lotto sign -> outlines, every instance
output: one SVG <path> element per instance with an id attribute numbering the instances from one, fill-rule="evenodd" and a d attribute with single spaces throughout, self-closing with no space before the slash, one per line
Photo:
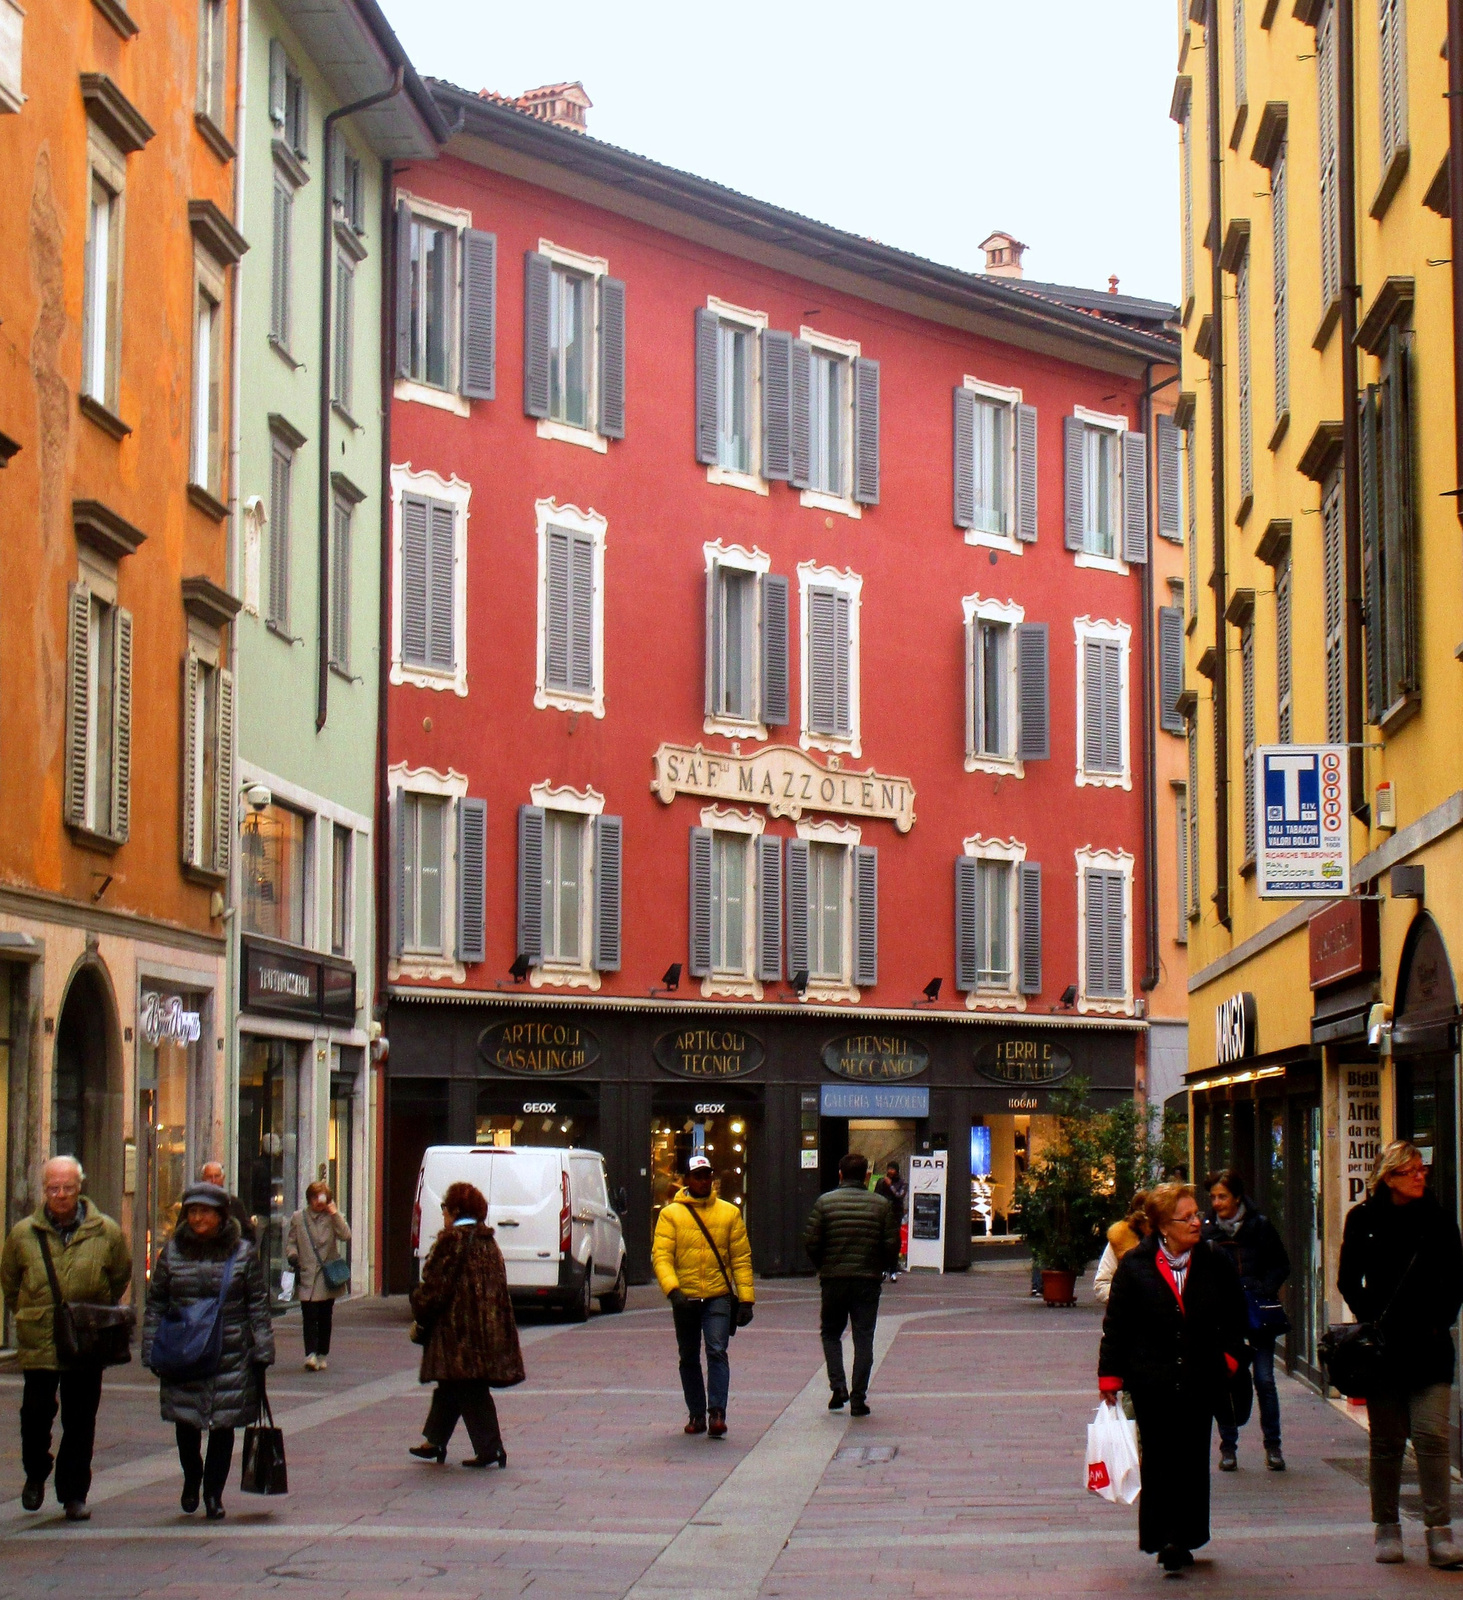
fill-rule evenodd
<path id="1" fill-rule="evenodd" d="M 1346 746 L 1261 746 L 1258 751 L 1256 806 L 1259 815 L 1257 875 L 1258 893 L 1263 898 L 1337 898 L 1349 894 L 1349 800 Z"/>

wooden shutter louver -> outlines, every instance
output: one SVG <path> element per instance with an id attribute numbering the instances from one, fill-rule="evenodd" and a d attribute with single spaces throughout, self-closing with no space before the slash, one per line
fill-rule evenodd
<path id="1" fill-rule="evenodd" d="M 1085 426 L 1080 419 L 1070 416 L 1063 419 L 1064 471 L 1064 545 L 1068 550 L 1081 551 L 1084 545 L 1085 502 L 1084 461 Z"/>
<path id="2" fill-rule="evenodd" d="M 518 838 L 516 955 L 529 959 L 530 965 L 541 965 L 543 958 L 543 861 L 545 826 L 544 808 L 534 806 L 520 806 L 518 818 Z"/>
<path id="3" fill-rule="evenodd" d="M 689 932 L 688 969 L 690 976 L 703 978 L 710 975 L 712 968 L 712 862 L 713 840 L 712 830 L 694 826 L 690 831 L 689 888 Z"/>
<path id="4" fill-rule="evenodd" d="M 708 717 L 717 715 L 724 701 L 722 627 L 724 600 L 722 590 L 724 579 L 722 566 L 714 561 L 707 574 L 706 612 L 705 712 Z"/>
<path id="5" fill-rule="evenodd" d="M 757 978 L 763 982 L 778 982 L 782 976 L 783 914 L 782 883 L 782 841 L 774 836 L 760 835 L 755 841 L 757 909 Z"/>
<path id="6" fill-rule="evenodd" d="M 859 845 L 853 848 L 854 890 L 854 962 L 853 983 L 860 988 L 876 986 L 878 978 L 878 853 L 876 848 Z"/>
<path id="7" fill-rule="evenodd" d="M 570 652 L 571 580 L 570 547 L 572 536 L 567 530 L 549 526 L 545 536 L 546 583 L 545 680 L 549 687 L 566 689 L 570 686 Z"/>
<path id="8" fill-rule="evenodd" d="M 594 872 L 593 919 L 593 966 L 595 971 L 610 972 L 621 970 L 622 847 L 623 827 L 621 817 L 600 815 L 593 819 Z"/>
<path id="9" fill-rule="evenodd" d="M 1049 664 L 1048 623 L 1023 623 L 1016 627 L 1018 727 L 1017 754 L 1022 761 L 1050 759 Z"/>
<path id="10" fill-rule="evenodd" d="M 1090 869 L 1084 874 L 1085 917 L 1084 986 L 1087 997 L 1102 998 L 1106 993 L 1106 913 L 1107 907 L 1104 874 Z"/>
<path id="11" fill-rule="evenodd" d="M 880 497 L 880 365 L 878 361 L 859 357 L 853 361 L 854 404 L 854 428 L 853 498 L 860 505 L 878 505 Z"/>
<path id="12" fill-rule="evenodd" d="M 496 265 L 497 239 L 493 233 L 468 228 L 463 235 L 463 298 L 460 393 L 469 398 L 491 400 L 495 398 Z"/>
<path id="13" fill-rule="evenodd" d="M 816 587 L 808 591 L 809 625 L 809 706 L 808 723 L 810 730 L 834 736 L 851 733 L 850 674 L 850 600 L 848 595 L 838 590 Z"/>
<path id="14" fill-rule="evenodd" d="M 1148 532 L 1147 437 L 1141 433 L 1126 431 L 1122 436 L 1122 457 L 1124 481 L 1123 498 L 1123 559 L 1129 563 L 1142 564 L 1148 560 Z"/>
<path id="15" fill-rule="evenodd" d="M 594 619 L 593 586 L 594 548 L 591 538 L 576 534 L 571 539 L 570 669 L 569 686 L 575 693 L 592 694 L 594 687 Z"/>
<path id="16" fill-rule="evenodd" d="M 450 670 L 455 666 L 455 588 L 454 584 L 455 544 L 455 508 L 447 502 L 430 501 L 428 615 L 428 664 L 435 669 Z"/>
<path id="17" fill-rule="evenodd" d="M 115 612 L 113 723 L 112 814 L 108 821 L 108 831 L 117 843 L 126 843 L 130 834 L 130 792 L 132 721 L 133 618 L 129 611 L 119 608 Z M 232 677 L 222 672 L 219 679 L 229 678 L 230 714 L 232 710 Z M 220 691 L 220 710 L 223 704 L 221 682 Z"/>
<path id="18" fill-rule="evenodd" d="M 1341 495 L 1339 481 L 1333 478 L 1322 504 L 1324 669 L 1326 742 L 1338 744 L 1344 737 L 1343 665 L 1344 661 L 1343 622 Z"/>
<path id="19" fill-rule="evenodd" d="M 198 790 L 200 759 L 198 740 L 199 658 L 191 648 L 182 659 L 182 758 L 181 829 L 182 859 L 188 866 L 201 867 L 199 847 L 200 797 Z"/>
<path id="20" fill-rule="evenodd" d="M 403 494 L 401 504 L 402 530 L 401 621 L 401 650 L 403 661 L 417 665 L 428 665 L 429 505 L 425 498 L 411 494 Z"/>
<path id="21" fill-rule="evenodd" d="M 1382 595 L 1381 502 L 1378 468 L 1379 460 L 1379 410 L 1377 385 L 1368 385 L 1358 400 L 1359 414 L 1360 490 L 1365 604 L 1366 666 L 1368 721 L 1378 724 L 1385 712 L 1383 600 Z"/>
<path id="22" fill-rule="evenodd" d="M 1384 688 L 1389 708 L 1420 687 L 1417 657 L 1417 574 L 1414 533 L 1414 477 L 1412 430 L 1411 361 L 1413 337 L 1394 324 L 1388 331 L 1381 398 L 1383 451 L 1380 459 L 1383 506 L 1383 588 L 1385 652 Z"/>
<path id="23" fill-rule="evenodd" d="M 457 959 L 465 965 L 480 964 L 485 958 L 486 875 L 486 800 L 474 797 L 462 797 L 457 802 Z"/>
<path id="24" fill-rule="evenodd" d="M 971 993 L 979 987 L 979 950 L 980 934 L 977 904 L 977 886 L 978 864 L 975 858 L 962 855 L 955 861 L 955 986 L 959 992 Z"/>
<path id="25" fill-rule="evenodd" d="M 1121 772 L 1123 766 L 1122 749 L 1123 706 L 1122 693 L 1122 647 L 1114 642 L 1105 642 L 1103 648 L 1103 767 L 1106 772 L 1114 774 Z"/>
<path id="26" fill-rule="evenodd" d="M 1038 539 L 1037 412 L 1034 406 L 1019 403 L 1015 408 L 1016 454 L 1016 501 L 1015 533 L 1019 541 L 1034 544 Z"/>
<path id="27" fill-rule="evenodd" d="M 1039 863 L 1021 862 L 1016 865 L 1018 897 L 1018 989 L 1024 995 L 1040 994 L 1042 987 L 1042 930 L 1041 867 Z"/>
<path id="28" fill-rule="evenodd" d="M 786 725 L 790 719 L 789 619 L 789 586 L 787 577 L 768 573 L 761 578 L 762 609 L 761 664 L 762 722 L 769 727 Z"/>
<path id="29" fill-rule="evenodd" d="M 550 302 L 552 273 L 550 259 L 545 255 L 532 251 L 525 254 L 524 345 L 524 410 L 527 415 L 537 418 L 547 418 L 549 414 L 549 346 Z"/>
<path id="30" fill-rule="evenodd" d="M 598 432 L 605 438 L 623 440 L 626 430 L 626 288 L 623 281 L 606 276 L 599 279 L 599 345 Z"/>
<path id="31" fill-rule="evenodd" d="M 695 313 L 695 451 L 697 463 L 715 465 L 719 462 L 720 404 L 720 323 L 716 315 L 705 308 L 698 308 Z"/>
<path id="32" fill-rule="evenodd" d="M 395 238 L 394 242 L 396 378 L 410 379 L 412 358 L 411 325 L 412 304 L 411 257 L 412 216 L 409 202 L 398 199 L 395 209 Z"/>
<path id="33" fill-rule="evenodd" d="M 1120 872 L 1104 873 L 1106 902 L 1105 937 L 1106 993 L 1110 998 L 1121 999 L 1125 997 L 1125 974 L 1126 934 L 1124 910 L 1123 877 Z"/>
<path id="34" fill-rule="evenodd" d="M 1181 509 L 1179 431 L 1171 416 L 1163 414 L 1157 417 L 1155 425 L 1158 489 L 1158 532 L 1162 537 L 1181 543 L 1183 535 Z"/>
<path id="35" fill-rule="evenodd" d="M 1182 735 L 1186 728 L 1185 720 L 1175 704 L 1183 690 L 1184 678 L 1184 629 L 1182 608 L 1170 606 L 1158 608 L 1159 697 L 1160 728 L 1171 733 Z"/>
<path id="36" fill-rule="evenodd" d="M 809 927 L 809 844 L 805 841 L 791 838 L 786 841 L 785 856 L 785 886 L 787 973 L 790 981 L 800 972 L 807 974 L 810 964 Z"/>
<path id="37" fill-rule="evenodd" d="M 1083 769 L 1089 773 L 1100 773 L 1103 769 L 1103 647 L 1101 641 L 1089 639 L 1084 641 L 1082 661 L 1083 729 Z"/>
<path id="38" fill-rule="evenodd" d="M 792 337 L 788 332 L 764 329 L 761 335 L 762 376 L 762 476 L 769 481 L 791 481 L 791 363 Z"/>
<path id="39" fill-rule="evenodd" d="M 234 825 L 235 680 L 231 672 L 221 669 L 218 674 L 218 694 L 216 732 L 216 763 L 215 794 L 211 797 L 214 808 L 214 871 L 225 875 L 230 871 Z"/>
<path id="40" fill-rule="evenodd" d="M 790 347 L 789 428 L 790 480 L 794 488 L 803 489 L 809 488 L 811 472 L 811 346 L 803 340 L 793 340 Z"/>
<path id="41" fill-rule="evenodd" d="M 953 521 L 958 528 L 971 529 L 975 526 L 974 479 L 975 428 L 977 398 L 975 392 L 958 385 L 953 392 L 953 457 L 954 471 L 953 494 Z"/>

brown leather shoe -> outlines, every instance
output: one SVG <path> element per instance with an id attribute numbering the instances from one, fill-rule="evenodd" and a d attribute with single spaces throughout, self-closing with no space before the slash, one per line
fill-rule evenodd
<path id="1" fill-rule="evenodd" d="M 725 1437 L 728 1431 L 724 1411 L 712 1409 L 709 1413 L 708 1433 L 710 1437 L 719 1439 Z"/>
<path id="2" fill-rule="evenodd" d="M 691 1415 L 683 1430 L 686 1435 L 698 1435 L 707 1432 L 707 1421 L 704 1415 Z"/>

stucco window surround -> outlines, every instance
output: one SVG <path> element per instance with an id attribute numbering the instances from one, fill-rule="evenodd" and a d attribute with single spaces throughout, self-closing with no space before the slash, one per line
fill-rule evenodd
<path id="1" fill-rule="evenodd" d="M 962 387 L 980 397 L 1005 409 L 1007 437 L 1003 451 L 1009 518 L 1014 528 L 1017 489 L 1016 468 L 1016 407 L 1023 403 L 1024 396 L 1022 388 L 995 384 L 966 373 L 962 381 Z M 1020 557 L 1027 546 L 1012 531 L 1002 534 L 976 529 L 965 529 L 963 538 L 968 545 L 993 549 Z"/>
<path id="2" fill-rule="evenodd" d="M 451 768 L 444 774 L 431 767 L 413 768 L 402 762 L 388 767 L 388 789 L 393 811 L 400 793 L 440 797 L 444 804 L 440 894 L 441 898 L 442 955 L 409 952 L 389 959 L 388 979 L 409 978 L 429 980 L 448 979 L 457 984 L 466 983 L 466 967 L 447 953 L 457 948 L 456 928 L 457 882 L 456 840 L 457 836 L 456 803 L 468 795 L 468 776 Z M 393 876 L 400 870 L 397 863 L 392 863 Z"/>
<path id="3" fill-rule="evenodd" d="M 87 120 L 87 180 L 85 248 L 85 280 L 82 326 L 83 353 L 81 395 L 94 408 L 89 415 L 116 438 L 132 431 L 118 418 L 123 311 L 126 205 L 126 159 L 121 149 L 94 121 Z"/>
<path id="4" fill-rule="evenodd" d="M 601 986 L 601 974 L 592 967 L 595 885 L 594 879 L 595 861 L 592 819 L 604 813 L 605 796 L 590 785 L 581 790 L 565 785 L 555 785 L 546 780 L 529 788 L 529 803 L 550 812 L 573 815 L 584 819 L 579 830 L 579 960 L 571 962 L 547 957 L 529 972 L 530 987 L 586 988 L 596 992 Z"/>
<path id="5" fill-rule="evenodd" d="M 1130 648 L 1131 628 L 1128 623 L 1093 619 L 1085 615 L 1074 619 L 1076 659 L 1076 785 L 1132 790 L 1130 694 L 1131 652 Z M 1085 647 L 1088 642 L 1116 643 L 1120 648 L 1119 709 L 1120 725 L 1120 769 L 1116 771 L 1088 771 L 1086 767 L 1086 704 Z"/>
<path id="6" fill-rule="evenodd" d="M 842 881 L 840 893 L 842 946 L 841 957 L 841 980 L 811 976 L 801 999 L 802 1003 L 835 1002 L 859 1003 L 862 991 L 852 982 L 854 955 L 854 922 L 857 908 L 854 903 L 853 848 L 861 843 L 862 829 L 857 824 L 805 818 L 796 824 L 797 837 L 805 841 L 836 846 L 842 849 Z"/>
<path id="7" fill-rule="evenodd" d="M 198 245 L 194 249 L 193 375 L 191 407 L 189 485 L 204 492 L 206 510 L 226 515 L 227 508 L 222 505 L 223 483 L 223 406 L 226 275 L 223 264 Z"/>
<path id="8" fill-rule="evenodd" d="M 449 690 L 462 697 L 468 694 L 467 671 L 466 603 L 467 536 L 471 485 L 454 476 L 449 480 L 430 470 L 416 471 L 409 462 L 391 467 L 392 509 L 392 610 L 390 684 L 409 684 L 428 689 Z M 416 664 L 404 665 L 402 645 L 403 603 L 403 495 L 410 493 L 450 504 L 454 509 L 453 604 L 454 666 L 440 670 Z"/>
<path id="9" fill-rule="evenodd" d="M 977 832 L 962 842 L 962 855 L 978 860 L 1006 863 L 1009 869 L 1007 886 L 1006 935 L 1011 970 L 1008 984 L 1002 987 L 984 986 L 965 994 L 966 1008 L 973 1011 L 1026 1011 L 1027 997 L 1018 992 L 1020 953 L 1019 896 L 1015 866 L 1027 859 L 1027 845 L 1013 837 L 1007 840 L 987 839 Z"/>
<path id="10" fill-rule="evenodd" d="M 587 363 L 588 405 L 588 424 L 582 427 L 546 418 L 537 419 L 536 430 L 538 438 L 556 440 L 589 448 L 601 454 L 608 453 L 608 439 L 598 431 L 599 397 L 599 280 L 609 275 L 609 262 L 606 258 L 585 254 L 540 238 L 536 249 L 554 265 L 587 278 L 590 283 L 590 302 L 593 308 L 593 325 Z"/>
<path id="11" fill-rule="evenodd" d="M 1024 621 L 1024 608 L 1009 600 L 1003 602 L 973 594 L 962 599 L 966 646 L 967 744 L 964 766 L 967 772 L 986 772 L 1017 777 L 1024 777 L 1024 763 L 1016 753 L 1019 707 L 1016 656 L 1017 640 L 1016 628 Z M 995 756 L 975 749 L 976 706 L 973 700 L 981 687 L 979 626 L 980 622 L 997 623 L 1007 629 L 1003 684 L 1001 694 L 1006 736 L 1011 752 L 1010 756 Z"/>
<path id="12" fill-rule="evenodd" d="M 591 508 L 585 512 L 574 506 L 560 507 L 553 498 L 535 502 L 538 562 L 535 708 L 579 712 L 590 711 L 597 719 L 605 716 L 604 671 L 604 566 L 607 537 L 607 520 Z M 548 636 L 548 530 L 551 525 L 592 539 L 593 546 L 592 597 L 592 690 L 586 694 L 547 686 Z"/>
<path id="13" fill-rule="evenodd" d="M 396 202 L 409 204 L 412 215 L 453 230 L 457 238 L 453 252 L 453 279 L 448 298 L 451 321 L 446 342 L 448 353 L 448 386 L 443 388 L 413 379 L 396 377 L 393 390 L 395 398 L 436 408 L 464 418 L 471 416 L 471 401 L 457 392 L 461 329 L 463 256 L 462 235 L 473 226 L 473 212 L 425 199 L 397 186 L 394 192 Z"/>
<path id="14" fill-rule="evenodd" d="M 860 684 L 860 623 L 862 576 L 847 568 L 842 571 L 810 562 L 798 564 L 800 667 L 800 748 L 850 755 L 856 758 L 861 757 Z M 848 659 L 849 733 L 843 736 L 811 731 L 809 726 L 811 657 L 810 640 L 809 591 L 813 588 L 830 588 L 847 595 L 849 600 Z"/>
<path id="15" fill-rule="evenodd" d="M 243 612 L 254 617 L 260 616 L 261 596 L 261 566 L 264 531 L 268 525 L 267 507 L 263 497 L 257 494 L 246 497 L 242 509 L 242 534 Z"/>
<path id="16" fill-rule="evenodd" d="M 705 308 L 722 323 L 750 333 L 751 368 L 748 379 L 747 398 L 751 458 L 748 471 L 741 472 L 710 463 L 706 469 L 708 483 L 734 487 L 766 496 L 770 494 L 770 485 L 761 473 L 762 396 L 761 335 L 770 325 L 767 313 L 738 306 L 708 294 Z"/>
<path id="17" fill-rule="evenodd" d="M 764 833 L 767 819 L 761 814 L 746 813 L 713 805 L 702 808 L 699 820 L 700 826 L 724 835 L 743 836 L 745 853 L 743 908 L 743 933 L 744 971 L 740 974 L 724 971 L 713 971 L 701 980 L 702 998 L 721 997 L 763 999 L 763 984 L 755 977 L 755 954 L 757 946 L 758 918 L 757 878 L 753 841 Z"/>
<path id="18" fill-rule="evenodd" d="M 727 568 L 752 574 L 759 580 L 754 585 L 756 615 L 751 633 L 754 644 L 751 654 L 751 705 L 762 706 L 761 645 L 763 625 L 760 578 L 770 571 L 771 557 L 755 546 L 750 550 L 738 544 L 726 545 L 719 539 L 702 545 L 708 588 L 712 585 L 715 568 Z M 766 741 L 770 735 L 766 726 L 757 717 L 742 719 L 709 713 L 704 720 L 704 731 L 709 734 Z M 707 604 L 716 603 L 712 595 Z"/>
<path id="19" fill-rule="evenodd" d="M 1102 430 L 1117 436 L 1119 440 L 1119 457 L 1116 494 L 1117 510 L 1114 529 L 1115 549 L 1122 550 L 1122 500 L 1121 437 L 1129 428 L 1128 419 L 1123 415 L 1103 413 L 1080 405 L 1073 405 L 1073 416 L 1090 427 Z M 1128 563 L 1119 556 L 1108 557 L 1083 550 L 1073 553 L 1074 566 L 1128 576 L 1130 569 Z"/>
<path id="20" fill-rule="evenodd" d="M 799 329 L 798 338 L 812 347 L 814 352 L 839 357 L 843 363 L 843 392 L 840 398 L 840 458 L 846 493 L 837 495 L 810 488 L 800 491 L 800 504 L 857 519 L 862 518 L 862 506 L 852 498 L 854 450 L 854 361 L 861 357 L 861 341 L 841 339 L 803 324 Z"/>
<path id="21" fill-rule="evenodd" d="M 1089 844 L 1075 851 L 1078 917 L 1077 979 L 1078 997 L 1076 1008 L 1079 1014 L 1132 1016 L 1136 1012 L 1133 991 L 1132 948 L 1133 915 L 1132 902 L 1134 857 L 1127 851 L 1094 850 Z M 1089 998 L 1087 992 L 1087 907 L 1086 878 L 1089 871 L 1117 872 L 1122 874 L 1123 906 L 1122 911 L 1123 987 L 1123 999 Z"/>

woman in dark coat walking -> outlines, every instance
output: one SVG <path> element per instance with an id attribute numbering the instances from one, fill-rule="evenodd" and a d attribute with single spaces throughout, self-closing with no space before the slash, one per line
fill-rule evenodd
<path id="1" fill-rule="evenodd" d="M 410 1297 L 418 1332 L 426 1331 L 419 1381 L 437 1383 L 423 1433 L 423 1443 L 409 1448 L 412 1455 L 441 1464 L 458 1419 L 464 1420 L 475 1454 L 462 1462 L 465 1467 L 507 1466 L 491 1389 L 522 1382 L 524 1370 L 502 1254 L 486 1221 L 487 1203 L 480 1191 L 468 1183 L 453 1183 L 442 1199 L 445 1225 L 423 1265 L 421 1281 Z"/>
<path id="2" fill-rule="evenodd" d="M 142 1338 L 142 1364 L 149 1367 L 153 1343 L 166 1310 L 219 1297 L 227 1264 L 232 1260 L 232 1272 L 222 1306 L 223 1334 L 219 1369 L 208 1377 L 161 1380 L 161 1418 L 174 1423 L 183 1476 L 181 1508 L 189 1514 L 198 1508 L 200 1487 L 208 1520 L 224 1517 L 221 1495 L 230 1471 L 236 1427 L 253 1423 L 258 1416 L 263 1384 L 262 1369 L 273 1363 L 275 1352 L 267 1284 L 255 1246 L 240 1236 L 239 1224 L 230 1214 L 228 1193 L 218 1186 L 199 1182 L 183 1192 L 180 1223 L 157 1257 L 148 1286 Z M 206 1462 L 202 1450 L 202 1433 L 209 1433 Z"/>
<path id="3" fill-rule="evenodd" d="M 1290 1272 L 1289 1257 L 1276 1229 L 1248 1198 L 1241 1175 L 1231 1168 L 1215 1174 L 1208 1181 L 1211 1206 L 1201 1237 L 1224 1251 L 1235 1265 L 1245 1294 L 1254 1387 L 1257 1396 L 1267 1470 L 1284 1472 L 1278 1392 L 1274 1376 L 1275 1344 L 1281 1330 L 1257 1330 L 1250 1315 L 1253 1306 L 1276 1303 L 1280 1289 Z M 1231 1412 L 1220 1420 L 1220 1471 L 1237 1471 L 1238 1427 Z"/>
<path id="4" fill-rule="evenodd" d="M 1150 1191 L 1145 1206 L 1151 1235 L 1123 1256 L 1113 1277 L 1099 1354 L 1099 1379 L 1103 1400 L 1114 1405 L 1122 1388 L 1132 1396 L 1141 1442 L 1140 1550 L 1157 1555 L 1167 1572 L 1192 1564 L 1192 1551 L 1209 1540 L 1209 1438 L 1216 1404 L 1247 1360 L 1245 1302 L 1236 1271 L 1224 1253 L 1200 1240 L 1201 1219 L 1193 1187 L 1169 1182 Z"/>
<path id="5" fill-rule="evenodd" d="M 1455 1362 L 1451 1332 L 1463 1303 L 1463 1250 L 1458 1227 L 1426 1189 L 1427 1171 L 1418 1148 L 1400 1139 L 1381 1148 L 1368 1181 L 1369 1198 L 1349 1211 L 1344 1227 L 1337 1286 L 1357 1320 L 1381 1325 L 1383 1381 L 1367 1398 L 1369 1426 L 1369 1484 L 1378 1563 L 1404 1561 L 1398 1500 L 1403 1457 L 1409 1437 L 1413 1442 L 1423 1503 L 1429 1564 L 1447 1568 L 1463 1565 L 1463 1550 L 1454 1544 L 1450 1524 L 1449 1400 Z"/>

